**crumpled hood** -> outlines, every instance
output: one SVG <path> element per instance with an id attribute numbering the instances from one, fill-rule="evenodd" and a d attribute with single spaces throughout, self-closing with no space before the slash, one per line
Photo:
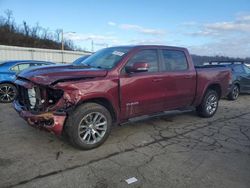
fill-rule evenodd
<path id="1" fill-rule="evenodd" d="M 45 85 L 49 85 L 58 82 L 66 80 L 82 79 L 87 78 L 102 77 L 106 76 L 107 72 L 107 70 L 82 66 L 66 65 L 58 65 L 56 66 L 46 66 L 34 68 L 29 69 L 25 70 L 18 74 L 18 77 L 24 78 L 38 84 Z"/>

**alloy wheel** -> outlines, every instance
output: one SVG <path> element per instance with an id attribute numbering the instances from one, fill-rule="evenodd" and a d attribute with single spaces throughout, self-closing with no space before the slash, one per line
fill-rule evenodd
<path id="1" fill-rule="evenodd" d="M 218 105 L 218 101 L 216 96 L 215 95 L 211 95 L 207 98 L 206 105 L 206 110 L 209 114 L 213 114 L 216 110 Z"/>
<path id="2" fill-rule="evenodd" d="M 1 85 L 0 88 L 0 102 L 11 102 L 15 99 L 16 93 L 14 88 L 12 87 L 14 86 L 6 85 Z"/>
<path id="3" fill-rule="evenodd" d="M 239 95 L 239 88 L 236 86 L 235 86 L 232 91 L 232 95 L 233 99 L 237 99 Z"/>
<path id="4" fill-rule="evenodd" d="M 84 116 L 79 125 L 78 130 L 78 134 L 82 142 L 83 142 L 86 144 L 93 144 L 97 143 L 102 140 L 107 130 L 107 119 L 104 114 L 103 114 L 99 112 L 92 112 Z"/>

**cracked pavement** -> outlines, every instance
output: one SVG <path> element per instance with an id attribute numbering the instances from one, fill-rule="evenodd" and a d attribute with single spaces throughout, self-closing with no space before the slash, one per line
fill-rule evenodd
<path id="1" fill-rule="evenodd" d="M 91 187 L 95 188 L 118 187 L 225 187 L 250 187 L 250 95 L 241 95 L 237 101 L 221 100 L 218 111 L 213 118 L 205 119 L 198 117 L 195 112 L 190 111 L 169 113 L 158 117 L 137 122 L 132 122 L 122 126 L 114 127 L 108 140 L 99 148 L 88 151 L 80 151 L 70 146 L 66 141 L 51 134 L 29 127 L 8 104 L 0 104 L 0 187 Z M 139 180 L 132 184 L 128 185 L 125 180 L 134 176 Z"/>

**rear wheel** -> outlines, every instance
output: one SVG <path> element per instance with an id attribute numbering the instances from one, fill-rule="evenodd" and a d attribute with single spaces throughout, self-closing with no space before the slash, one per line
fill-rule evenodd
<path id="1" fill-rule="evenodd" d="M 199 116 L 204 117 L 206 118 L 211 117 L 215 114 L 218 108 L 218 103 L 219 99 L 218 94 L 216 91 L 212 90 L 208 90 L 205 95 L 202 101 L 202 102 L 196 109 L 199 115 Z"/>
<path id="2" fill-rule="evenodd" d="M 68 135 L 71 142 L 73 146 L 74 146 L 81 149 L 92 149 L 97 147 L 101 145 L 108 137 L 110 133 L 112 123 L 112 119 L 109 111 L 103 106 L 96 103 L 86 103 L 86 104 L 79 106 L 71 115 L 67 121 L 66 126 L 67 135 Z"/>
<path id="3" fill-rule="evenodd" d="M 15 97 L 16 97 L 17 91 L 16 87 L 12 84 L 6 83 L 2 83 L 4 84 L 0 84 L 0 102 L 3 103 L 9 103 L 14 101 Z"/>
<path id="4" fill-rule="evenodd" d="M 238 85 L 234 85 L 231 92 L 228 94 L 228 99 L 231 100 L 236 100 L 238 98 L 240 91 L 239 86 Z"/>

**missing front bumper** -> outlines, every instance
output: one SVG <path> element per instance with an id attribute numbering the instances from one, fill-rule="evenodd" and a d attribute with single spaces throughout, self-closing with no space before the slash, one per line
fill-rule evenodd
<path id="1" fill-rule="evenodd" d="M 37 128 L 54 133 L 56 135 L 61 135 L 63 130 L 63 128 L 65 121 L 66 117 L 66 113 L 62 113 L 58 114 L 55 112 L 50 112 L 44 113 L 34 114 L 30 112 L 25 110 L 18 102 L 19 101 L 14 101 L 13 105 L 15 109 L 23 119 L 25 119 L 28 123 L 30 125 L 33 127 Z"/>

